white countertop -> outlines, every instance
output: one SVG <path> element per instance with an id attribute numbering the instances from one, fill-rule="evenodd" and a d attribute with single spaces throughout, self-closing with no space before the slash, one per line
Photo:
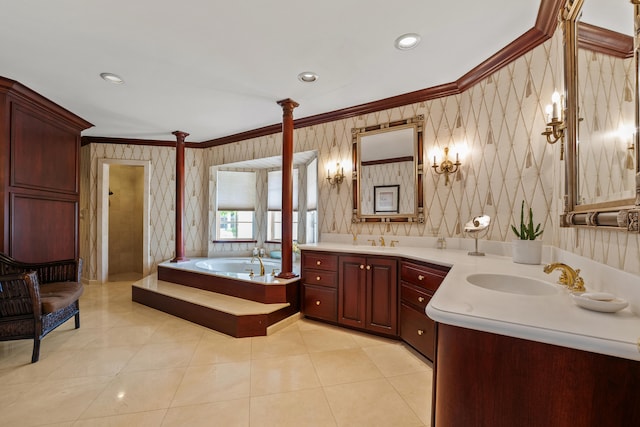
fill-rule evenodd
<path id="1" fill-rule="evenodd" d="M 616 313 L 593 312 L 575 305 L 566 288 L 556 284 L 558 292 L 552 295 L 521 295 L 490 290 L 469 283 L 466 278 L 469 274 L 480 273 L 507 274 L 533 278 L 555 284 L 561 272 L 557 270 L 548 275 L 543 272 L 543 265 L 526 265 L 513 263 L 510 257 L 488 254 L 483 257 L 468 256 L 466 250 L 417 247 L 376 247 L 338 243 L 321 243 L 299 246 L 304 250 L 310 250 L 395 256 L 433 263 L 451 267 L 450 271 L 427 307 L 426 314 L 437 322 L 488 332 L 640 361 L 640 319 L 628 307 Z M 590 288 L 590 276 L 582 274 L 587 290 L 603 290 L 600 285 L 595 289 Z M 576 269 L 584 266 L 570 264 Z"/>

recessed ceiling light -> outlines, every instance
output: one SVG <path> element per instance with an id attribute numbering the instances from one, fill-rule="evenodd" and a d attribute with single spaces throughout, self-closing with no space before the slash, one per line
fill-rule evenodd
<path id="1" fill-rule="evenodd" d="M 318 75 L 315 73 L 310 71 L 306 71 L 301 73 L 297 76 L 298 78 L 301 82 L 310 83 L 314 82 L 318 80 Z"/>
<path id="2" fill-rule="evenodd" d="M 116 74 L 110 73 L 105 72 L 100 74 L 100 77 L 104 80 L 110 83 L 116 84 L 120 84 L 124 83 L 124 80 Z"/>
<path id="3" fill-rule="evenodd" d="M 407 50 L 412 49 L 418 45 L 421 39 L 420 35 L 413 33 L 410 33 L 399 36 L 395 41 L 395 47 L 400 50 Z"/>

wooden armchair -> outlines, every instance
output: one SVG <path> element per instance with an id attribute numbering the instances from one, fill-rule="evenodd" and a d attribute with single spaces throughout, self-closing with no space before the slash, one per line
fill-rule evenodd
<path id="1" fill-rule="evenodd" d="M 75 316 L 75 328 L 80 328 L 79 299 L 83 292 L 80 276 L 82 264 L 81 260 L 69 260 L 40 263 L 26 263 L 20 262 L 0 253 L 0 341 L 34 338 L 32 364 L 39 360 L 40 341 L 51 331 L 71 318 Z"/>

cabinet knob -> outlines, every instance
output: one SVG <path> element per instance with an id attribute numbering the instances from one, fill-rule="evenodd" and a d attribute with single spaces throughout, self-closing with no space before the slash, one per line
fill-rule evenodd
<path id="1" fill-rule="evenodd" d="M 371 270 L 371 266 L 369 265 L 367 265 L 366 268 L 367 270 Z"/>
<path id="2" fill-rule="evenodd" d="M 418 275 L 418 280 L 420 280 L 420 281 L 424 280 L 425 276 L 421 275 Z"/>
<path id="3" fill-rule="evenodd" d="M 364 269 L 364 265 L 360 265 L 359 267 L 361 270 Z"/>
<path id="4" fill-rule="evenodd" d="M 424 334 L 424 330 L 418 329 L 417 333 L 420 337 L 421 336 Z"/>
<path id="5" fill-rule="evenodd" d="M 422 303 L 423 301 L 424 303 L 425 298 L 421 296 L 419 296 L 418 299 L 418 301 Z"/>
<path id="6" fill-rule="evenodd" d="M 319 265 L 317 266 L 321 265 L 321 261 L 319 260 L 318 260 L 316 261 L 316 265 Z"/>
<path id="7" fill-rule="evenodd" d="M 318 275 L 316 278 L 317 281 L 320 281 L 321 279 L 320 275 L 319 277 Z"/>
<path id="8" fill-rule="evenodd" d="M 318 306 L 321 305 L 321 301 L 319 300 L 318 300 L 314 303 Z"/>

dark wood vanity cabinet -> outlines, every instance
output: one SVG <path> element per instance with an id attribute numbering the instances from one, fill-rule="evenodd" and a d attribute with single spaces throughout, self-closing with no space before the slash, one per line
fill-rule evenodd
<path id="1" fill-rule="evenodd" d="M 448 268 L 425 263 L 403 260 L 400 265 L 400 337 L 417 350 L 431 360 L 435 358 L 435 322 L 425 314 L 425 309 L 431 298 L 447 274 Z"/>
<path id="2" fill-rule="evenodd" d="M 397 260 L 381 257 L 347 256 L 339 256 L 338 316 L 338 323 L 349 326 L 387 335 L 397 336 Z"/>
<path id="3" fill-rule="evenodd" d="M 313 252 L 303 251 L 301 260 L 302 274 L 301 280 L 302 286 L 302 311 L 305 316 L 331 322 L 337 322 L 337 298 L 338 276 L 338 257 L 332 254 L 320 252 Z"/>
<path id="4" fill-rule="evenodd" d="M 435 337 L 435 323 L 425 313 L 426 306 L 448 272 L 449 268 L 428 263 L 381 256 L 368 256 L 353 254 L 336 255 L 328 252 L 315 252 L 305 250 L 302 254 L 302 270 L 303 314 L 307 317 L 322 320 L 387 336 L 399 337 L 432 361 L 434 357 Z"/>

